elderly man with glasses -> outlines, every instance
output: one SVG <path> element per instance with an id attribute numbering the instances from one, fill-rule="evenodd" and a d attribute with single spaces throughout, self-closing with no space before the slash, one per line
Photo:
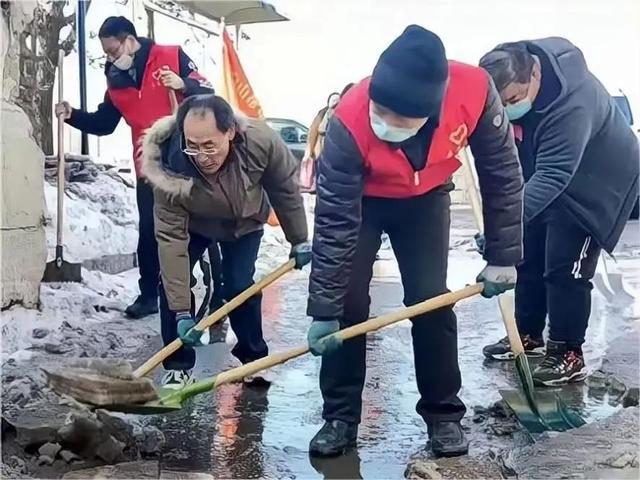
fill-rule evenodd
<path id="1" fill-rule="evenodd" d="M 190 287 L 190 272 L 193 265 L 214 238 L 219 241 L 222 256 L 223 295 L 227 301 L 251 286 L 264 225 L 273 206 L 288 241 L 292 244 L 291 255 L 299 269 L 310 262 L 311 255 L 304 209 L 297 178 L 297 162 L 278 135 L 263 122 L 239 117 L 223 99 L 214 95 L 201 95 L 187 98 L 175 116 L 159 120 L 148 132 L 143 143 L 143 172 L 154 191 L 155 210 L 154 215 L 161 273 L 160 306 L 163 339 L 166 345 L 179 336 L 186 347 L 179 350 L 163 363 L 167 372 L 163 384 L 169 388 L 181 388 L 193 381 L 191 370 L 195 363 L 194 346 L 198 346 L 201 333 L 194 330 L 194 302 Z M 268 355 L 268 350 L 262 334 L 261 309 L 261 296 L 257 294 L 230 314 L 230 323 L 238 341 L 232 352 L 243 364 Z"/>

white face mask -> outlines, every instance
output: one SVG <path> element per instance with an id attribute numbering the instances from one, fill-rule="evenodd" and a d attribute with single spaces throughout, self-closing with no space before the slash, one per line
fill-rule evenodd
<path id="1" fill-rule="evenodd" d="M 381 140 L 393 143 L 397 143 L 402 142 L 416 135 L 421 127 L 413 128 L 405 128 L 390 126 L 378 115 L 371 110 L 370 111 L 370 125 L 375 135 Z"/>
<path id="2" fill-rule="evenodd" d="M 133 57 L 127 54 L 123 54 L 115 60 L 113 61 L 113 65 L 120 70 L 126 71 L 130 69 L 132 67 L 133 63 Z"/>

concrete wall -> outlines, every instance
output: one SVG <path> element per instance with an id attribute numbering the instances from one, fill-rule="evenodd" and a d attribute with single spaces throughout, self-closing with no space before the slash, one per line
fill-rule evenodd
<path id="1" fill-rule="evenodd" d="M 11 32 L 5 17 L 1 20 L 2 100 L 0 119 L 1 138 L 0 171 L 0 284 L 2 308 L 18 303 L 30 308 L 38 307 L 40 283 L 46 261 L 46 242 L 44 226 L 45 205 L 44 200 L 44 155 L 33 139 L 31 123 L 23 111 L 11 101 L 16 92 L 18 70 L 18 54 L 15 35 L 33 15 L 34 2 L 11 2 Z"/>

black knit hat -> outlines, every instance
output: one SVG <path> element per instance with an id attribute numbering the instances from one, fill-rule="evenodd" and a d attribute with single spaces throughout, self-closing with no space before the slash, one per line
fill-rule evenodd
<path id="1" fill-rule="evenodd" d="M 400 115 L 413 118 L 435 117 L 439 115 L 448 79 L 448 64 L 443 43 L 437 35 L 417 25 L 411 25 L 382 53 L 373 72 L 369 89 L 370 99 Z"/>

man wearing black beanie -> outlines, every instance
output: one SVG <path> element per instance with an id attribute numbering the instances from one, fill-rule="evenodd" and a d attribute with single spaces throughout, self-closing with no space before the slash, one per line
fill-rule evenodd
<path id="1" fill-rule="evenodd" d="M 443 44 L 436 34 L 413 24 L 382 53 L 372 75 L 353 87 L 341 100 L 329 125 L 322 154 L 318 162 L 317 195 L 312 267 L 307 314 L 314 318 L 307 336 L 312 353 L 323 356 L 319 382 L 324 400 L 323 417 L 326 423 L 310 442 L 310 455 L 324 456 L 341 454 L 356 444 L 365 375 L 366 338 L 358 337 L 342 343 L 321 339 L 337 330 L 366 320 L 369 314 L 369 284 L 382 233 L 388 233 L 400 270 L 405 295 L 404 303 L 409 306 L 447 291 L 446 281 L 449 240 L 451 176 L 461 166 L 456 155 L 469 144 L 474 155 L 482 195 L 486 242 L 483 256 L 487 263 L 477 280 L 484 282 L 483 296 L 491 297 L 514 287 L 516 279 L 515 265 L 522 259 L 522 201 L 523 181 L 512 133 L 499 96 L 488 74 L 480 68 L 447 60 Z M 460 422 L 466 410 L 458 395 L 462 383 L 457 358 L 456 318 L 451 307 L 413 318 L 412 332 L 417 384 L 421 396 L 416 409 L 426 422 L 433 452 L 439 456 L 463 455 L 469 450 Z"/>

